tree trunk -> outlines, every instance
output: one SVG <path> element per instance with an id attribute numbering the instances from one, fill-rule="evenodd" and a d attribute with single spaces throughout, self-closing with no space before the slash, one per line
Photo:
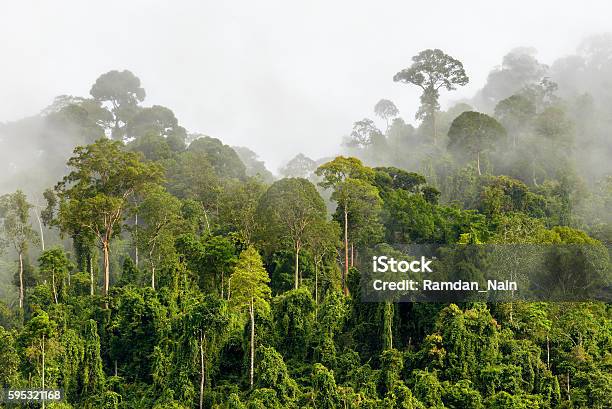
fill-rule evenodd
<path id="1" fill-rule="evenodd" d="M 318 262 L 315 261 L 315 307 L 317 310 L 318 306 Z"/>
<path id="2" fill-rule="evenodd" d="M 344 272 L 342 276 L 342 285 L 344 294 L 348 296 L 348 290 L 346 281 L 348 277 L 348 266 L 349 268 L 348 261 L 349 263 L 348 256 L 348 210 L 346 204 L 344 207 L 344 237 L 345 257 L 345 261 Z"/>
<path id="3" fill-rule="evenodd" d="M 478 150 L 477 155 L 477 167 L 478 175 L 480 176 L 482 175 L 481 171 L 480 162 L 480 153 Z"/>
<path id="4" fill-rule="evenodd" d="M 255 346 L 255 328 L 254 305 L 254 301 L 252 297 L 250 305 L 250 317 L 251 327 L 250 342 L 251 346 L 250 351 L 250 386 L 252 390 L 254 381 L 254 368 Z"/>
<path id="5" fill-rule="evenodd" d="M 42 388 L 44 391 L 45 387 L 45 336 L 43 332 L 42 337 L 42 342 L 41 346 L 42 356 Z M 42 408 L 44 409 L 45 407 L 45 400 L 43 400 L 42 403 Z"/>
<path id="6" fill-rule="evenodd" d="M 95 286 L 94 279 L 94 271 L 91 254 L 91 250 L 90 249 L 89 260 L 90 280 L 90 295 L 93 296 L 94 296 L 94 290 Z"/>
<path id="7" fill-rule="evenodd" d="M 55 276 L 53 272 L 52 274 L 52 285 L 54 298 L 55 304 L 58 304 L 58 299 L 56 287 L 55 280 Z"/>
<path id="8" fill-rule="evenodd" d="M 199 408 L 202 409 L 203 407 L 203 397 L 204 391 L 205 377 L 204 379 L 205 374 L 204 351 L 203 340 L 202 331 L 200 331 L 200 355 L 201 371 L 200 376 L 201 374 L 200 385 L 200 389 Z"/>
<path id="9" fill-rule="evenodd" d="M 41 244 L 41 249 L 44 253 L 45 249 L 45 244 L 43 231 L 43 227 L 41 219 L 37 209 L 35 207 L 34 212 L 34 213 L 37 219 L 39 227 L 39 231 Z"/>
<path id="10" fill-rule="evenodd" d="M 351 243 L 350 262 L 350 266 L 353 267 L 354 267 L 354 245 L 355 244 Z"/>
<path id="11" fill-rule="evenodd" d="M 138 269 L 139 263 L 139 254 L 137 241 L 136 240 L 134 244 L 135 250 L 135 264 Z M 135 228 L 136 238 L 138 234 L 138 213 L 135 213 Z"/>
<path id="12" fill-rule="evenodd" d="M 106 239 L 103 243 L 103 258 L 104 280 L 104 296 L 108 295 L 110 283 L 110 264 L 109 255 L 110 251 L 109 247 L 109 243 Z"/>
<path id="13" fill-rule="evenodd" d="M 224 299 L 224 272 L 222 269 L 221 274 L 221 299 Z"/>
<path id="14" fill-rule="evenodd" d="M 151 271 L 152 271 L 151 278 L 151 285 L 153 290 L 155 290 L 155 268 L 156 267 L 152 266 Z"/>
<path id="15" fill-rule="evenodd" d="M 433 133 L 433 142 L 434 146 L 437 145 L 437 130 L 435 114 L 435 110 L 431 112 L 432 123 Z"/>
<path id="16" fill-rule="evenodd" d="M 297 241 L 295 247 L 296 251 L 295 256 L 295 289 L 298 289 L 299 285 L 299 258 L 300 246 L 299 241 Z"/>
<path id="17" fill-rule="evenodd" d="M 20 286 L 19 291 L 19 308 L 23 310 L 24 298 L 24 292 L 23 273 L 24 269 L 23 268 L 23 254 L 20 250 L 19 255 L 19 282 Z"/>

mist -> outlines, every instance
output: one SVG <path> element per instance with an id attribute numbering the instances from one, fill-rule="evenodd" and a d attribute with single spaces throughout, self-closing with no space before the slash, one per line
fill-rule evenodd
<path id="1" fill-rule="evenodd" d="M 90 86 L 99 75 L 112 69 L 129 69 L 139 77 L 148 95 L 143 105 L 159 104 L 171 108 L 186 129 L 220 138 L 228 145 L 250 147 L 275 174 L 281 165 L 299 152 L 314 158 L 332 155 L 357 119 L 370 115 L 373 104 L 383 97 L 395 101 L 403 117 L 412 122 L 418 106 L 418 90 L 392 82 L 393 74 L 410 63 L 410 58 L 423 48 L 440 48 L 464 62 L 471 83 L 454 93 L 441 95 L 443 106 L 462 98 L 471 98 L 486 82 L 490 69 L 500 64 L 505 53 L 519 46 L 535 47 L 539 61 L 551 65 L 555 59 L 574 53 L 582 38 L 609 29 L 608 6 L 599 2 L 588 2 L 579 8 L 556 2 L 525 2 L 491 5 L 476 1 L 415 4 L 400 2 L 312 2 L 291 5 L 281 1 L 218 3 L 113 1 L 95 4 L 70 1 L 49 3 L 29 1 L 7 6 L 0 17 L 0 47 L 4 59 L 0 72 L 0 121 L 12 121 L 35 114 L 50 104 L 56 95 L 88 96 Z M 436 9 L 435 19 L 423 18 Z"/>

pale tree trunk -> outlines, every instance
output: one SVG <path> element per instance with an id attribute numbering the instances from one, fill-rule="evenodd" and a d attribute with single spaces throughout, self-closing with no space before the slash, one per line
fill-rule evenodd
<path id="1" fill-rule="evenodd" d="M 201 374 L 200 385 L 200 389 L 199 408 L 202 409 L 203 407 L 203 399 L 205 380 L 205 370 L 204 351 L 203 338 L 202 331 L 200 331 L 200 357 L 201 371 L 200 376 Z"/>
<path id="2" fill-rule="evenodd" d="M 37 219 L 39 227 L 40 240 L 41 244 L 41 249 L 44 253 L 45 249 L 45 244 L 43 231 L 43 227 L 42 222 L 38 211 L 35 207 L 34 212 L 34 213 Z"/>
<path id="3" fill-rule="evenodd" d="M 41 346 L 42 356 L 42 388 L 44 391 L 45 385 L 45 336 L 46 335 L 42 334 L 42 342 Z M 44 409 L 45 407 L 45 400 L 43 400 L 42 403 L 42 408 Z"/>
<path id="4" fill-rule="evenodd" d="M 151 249 L 151 250 L 149 253 L 149 257 L 151 269 L 151 285 L 153 289 L 154 291 L 155 289 L 155 266 L 153 261 L 153 257 L 152 255 L 153 249 Z"/>
<path id="5" fill-rule="evenodd" d="M 19 292 L 19 308 L 23 310 L 24 298 L 24 289 L 23 270 L 24 272 L 23 265 L 23 254 L 20 250 L 19 255 L 19 281 L 20 285 Z"/>
<path id="6" fill-rule="evenodd" d="M 434 146 L 437 145 L 437 127 L 435 115 L 435 110 L 431 112 L 432 123 L 433 133 L 433 142 Z"/>
<path id="7" fill-rule="evenodd" d="M 52 274 L 52 284 L 54 299 L 55 303 L 58 304 L 58 299 L 56 287 L 55 280 L 55 276 L 53 272 Z"/>
<path id="8" fill-rule="evenodd" d="M 478 175 L 480 176 L 482 175 L 481 171 L 480 162 L 480 153 L 478 150 L 477 155 L 477 167 Z"/>
<path id="9" fill-rule="evenodd" d="M 221 274 L 221 299 L 224 299 L 224 272 L 222 269 Z"/>
<path id="10" fill-rule="evenodd" d="M 354 245 L 355 244 L 351 243 L 350 261 L 350 266 L 353 267 L 354 267 Z"/>
<path id="11" fill-rule="evenodd" d="M 254 369 L 255 347 L 255 326 L 254 305 L 254 301 L 252 297 L 249 310 L 250 314 L 251 330 L 250 338 L 250 342 L 251 346 L 250 351 L 250 386 L 252 390 L 254 381 Z"/>
<path id="12" fill-rule="evenodd" d="M 94 277 L 94 269 L 91 254 L 89 254 L 89 260 L 90 280 L 90 295 L 93 296 L 94 296 L 94 290 L 95 286 Z"/>
<path id="13" fill-rule="evenodd" d="M 346 280 L 347 282 L 348 274 L 349 263 L 348 256 L 348 210 L 346 204 L 344 207 L 344 238 L 345 256 L 345 260 L 344 273 L 342 279 L 342 285 L 344 294 L 348 296 L 348 290 Z"/>
<path id="14" fill-rule="evenodd" d="M 315 308 L 318 309 L 318 263 L 319 262 L 315 261 Z"/>
<path id="15" fill-rule="evenodd" d="M 300 244 L 298 240 L 295 245 L 296 252 L 295 255 L 295 289 L 298 289 L 299 285 L 299 260 Z"/>
<path id="16" fill-rule="evenodd" d="M 104 280 L 104 296 L 108 295 L 110 284 L 110 264 L 109 255 L 110 251 L 109 247 L 109 243 L 106 239 L 103 243 L 103 258 Z"/>
<path id="17" fill-rule="evenodd" d="M 138 269 L 139 263 L 139 253 L 137 241 L 136 239 L 134 243 L 135 251 L 135 264 Z M 138 213 L 135 213 L 135 228 L 136 238 L 138 235 Z"/>

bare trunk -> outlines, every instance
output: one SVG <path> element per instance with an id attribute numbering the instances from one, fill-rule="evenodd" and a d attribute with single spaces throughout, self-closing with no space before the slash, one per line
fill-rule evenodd
<path id="1" fill-rule="evenodd" d="M 433 144 L 436 145 L 437 145 L 437 127 L 435 115 L 435 110 L 431 112 L 432 121 L 433 133 Z"/>
<path id="2" fill-rule="evenodd" d="M 318 308 L 318 264 L 315 260 L 315 308 Z"/>
<path id="3" fill-rule="evenodd" d="M 251 327 L 250 342 L 251 346 L 250 351 L 250 386 L 252 390 L 254 381 L 254 368 L 255 346 L 255 328 L 254 305 L 254 301 L 255 300 L 251 299 L 250 310 L 250 317 Z"/>
<path id="4" fill-rule="evenodd" d="M 351 243 L 350 261 L 350 266 L 353 267 L 354 267 L 354 245 L 355 244 Z"/>
<path id="5" fill-rule="evenodd" d="M 478 175 L 480 176 L 482 175 L 481 171 L 480 162 L 480 152 L 477 152 L 477 167 Z"/>
<path id="6" fill-rule="evenodd" d="M 222 269 L 221 274 L 221 299 L 224 299 L 224 272 Z"/>
<path id="7" fill-rule="evenodd" d="M 41 245 L 41 249 L 44 253 L 45 249 L 45 244 L 43 231 L 43 227 L 42 222 L 38 211 L 35 207 L 34 212 L 38 222 L 39 228 L 40 239 Z"/>
<path id="8" fill-rule="evenodd" d="M 295 258 L 295 289 L 298 289 L 299 285 L 299 258 L 300 246 L 299 241 L 297 241 L 295 247 L 296 251 Z"/>
<path id="9" fill-rule="evenodd" d="M 156 267 L 152 266 L 151 271 L 152 271 L 151 278 L 151 285 L 152 287 L 154 291 L 155 289 L 155 268 Z"/>
<path id="10" fill-rule="evenodd" d="M 346 204 L 344 207 L 344 236 L 345 258 L 344 273 L 342 277 L 342 285 L 344 294 L 348 296 L 348 290 L 346 281 L 348 277 L 348 266 L 349 268 L 348 261 L 349 263 L 348 256 L 348 210 Z"/>
<path id="11" fill-rule="evenodd" d="M 567 390 L 568 401 L 571 401 L 570 388 L 570 374 L 571 373 L 567 372 L 567 386 L 566 390 Z"/>
<path id="12" fill-rule="evenodd" d="M 139 263 L 139 253 L 137 241 L 135 239 L 135 264 L 138 269 Z M 136 213 L 135 216 L 135 228 L 136 238 L 138 234 L 138 213 Z"/>
<path id="13" fill-rule="evenodd" d="M 52 284 L 54 299 L 55 303 L 58 304 L 58 299 L 56 287 L 55 280 L 55 276 L 53 272 L 52 274 Z"/>
<path id="14" fill-rule="evenodd" d="M 42 352 L 42 388 L 44 391 L 45 387 L 45 336 L 43 333 L 42 338 L 41 350 Z M 42 403 L 42 408 L 44 409 L 45 407 L 45 400 L 43 400 Z"/>
<path id="15" fill-rule="evenodd" d="M 94 290 L 95 286 L 94 279 L 94 271 L 91 254 L 89 254 L 89 260 L 90 280 L 90 295 L 93 296 L 94 296 Z"/>
<path id="16" fill-rule="evenodd" d="M 200 376 L 201 374 L 200 385 L 200 389 L 199 408 L 202 409 L 203 407 L 203 399 L 205 380 L 205 372 L 204 351 L 202 331 L 200 331 L 200 355 L 201 371 Z"/>
<path id="17" fill-rule="evenodd" d="M 23 273 L 24 269 L 23 268 L 23 256 L 22 252 L 19 252 L 19 282 L 20 286 L 19 291 L 19 308 L 23 310 L 24 298 L 24 292 Z"/>
<path id="18" fill-rule="evenodd" d="M 109 255 L 110 251 L 109 246 L 109 242 L 104 240 L 103 245 L 103 259 L 104 281 L 104 296 L 108 295 L 110 283 L 110 262 Z"/>

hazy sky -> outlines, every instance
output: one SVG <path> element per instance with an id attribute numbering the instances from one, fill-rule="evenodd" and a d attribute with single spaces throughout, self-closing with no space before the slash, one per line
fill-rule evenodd
<path id="1" fill-rule="evenodd" d="M 4 1 L 0 13 L 0 121 L 13 120 L 36 113 L 60 94 L 87 96 L 92 83 L 102 73 L 112 69 L 128 69 L 137 74 L 148 94 L 144 105 L 160 104 L 171 108 L 186 129 L 218 137 L 227 144 L 247 146 L 256 151 L 275 174 L 279 165 L 300 151 L 314 158 L 334 152 L 355 121 L 371 115 L 372 107 L 381 97 L 395 101 L 404 117 L 411 120 L 418 105 L 418 90 L 392 81 L 393 74 L 410 64 L 410 57 L 425 48 L 440 48 L 462 61 L 471 80 L 469 85 L 451 94 L 444 94 L 443 101 L 470 96 L 484 84 L 488 70 L 500 63 L 503 55 L 516 46 L 535 46 L 539 59 L 546 63 L 572 52 L 583 36 L 612 30 L 612 8 L 607 1 L 432 1 L 337 1 L 333 0 L 227 1 L 26 1 Z"/>

